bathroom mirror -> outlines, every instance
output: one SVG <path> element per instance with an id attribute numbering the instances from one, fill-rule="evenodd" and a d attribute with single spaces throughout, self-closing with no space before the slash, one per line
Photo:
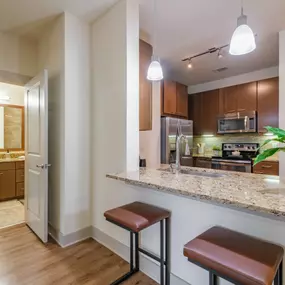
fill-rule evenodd
<path id="1" fill-rule="evenodd" d="M 13 150 L 23 150 L 24 148 L 24 106 L 4 105 L 0 105 L 0 151 Z"/>

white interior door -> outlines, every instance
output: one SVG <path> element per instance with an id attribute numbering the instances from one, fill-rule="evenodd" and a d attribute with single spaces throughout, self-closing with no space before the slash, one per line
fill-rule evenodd
<path id="1" fill-rule="evenodd" d="M 47 242 L 48 238 L 48 153 L 48 73 L 46 69 L 43 72 L 34 78 L 26 85 L 25 104 L 25 159 L 25 207 L 26 223 L 43 242 Z"/>

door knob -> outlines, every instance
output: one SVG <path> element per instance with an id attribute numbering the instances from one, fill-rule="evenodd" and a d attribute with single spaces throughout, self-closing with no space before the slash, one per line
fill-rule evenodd
<path id="1" fill-rule="evenodd" d="M 36 165 L 37 169 L 38 168 L 44 169 L 45 167 L 45 165 L 43 164 L 39 164 L 41 165 Z"/>
<path id="2" fill-rule="evenodd" d="M 37 168 L 46 169 L 51 166 L 53 165 L 49 164 L 39 164 L 41 165 L 36 165 Z"/>

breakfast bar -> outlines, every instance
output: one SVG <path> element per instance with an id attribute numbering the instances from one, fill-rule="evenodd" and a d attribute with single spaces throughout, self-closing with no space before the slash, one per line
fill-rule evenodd
<path id="1" fill-rule="evenodd" d="M 138 171 L 113 174 L 107 174 L 107 177 L 125 183 L 119 189 L 128 193 L 135 191 L 135 199 L 171 210 L 171 266 L 172 278 L 178 278 L 187 283 L 180 284 L 208 284 L 208 275 L 198 267 L 186 261 L 183 255 L 183 245 L 187 242 L 213 226 L 220 226 L 280 245 L 285 247 L 285 184 L 279 180 L 279 177 L 216 170 L 188 167 L 182 167 L 181 172 L 174 171 L 166 165 L 162 165 L 159 169 L 142 168 Z M 159 246 L 159 240 L 155 236 L 156 229 L 149 229 L 142 239 L 142 244 L 148 249 L 156 253 Z M 222 280 L 220 284 L 232 284 L 227 281 Z"/>

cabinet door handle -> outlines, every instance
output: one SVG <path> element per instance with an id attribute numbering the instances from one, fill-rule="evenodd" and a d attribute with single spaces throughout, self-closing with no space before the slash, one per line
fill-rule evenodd
<path id="1" fill-rule="evenodd" d="M 245 111 L 245 109 L 238 109 L 238 111 Z"/>
<path id="2" fill-rule="evenodd" d="M 260 171 L 254 171 L 255 174 L 264 174 L 264 172 Z"/>
<path id="3" fill-rule="evenodd" d="M 267 169 L 273 168 L 272 167 L 272 165 L 262 165 L 262 168 Z"/>

